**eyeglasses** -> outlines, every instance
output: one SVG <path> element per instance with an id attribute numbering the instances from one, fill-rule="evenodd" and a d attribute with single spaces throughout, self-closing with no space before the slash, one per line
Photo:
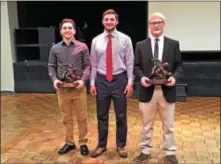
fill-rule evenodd
<path id="1" fill-rule="evenodd" d="M 156 22 L 151 22 L 148 24 L 153 25 L 160 25 L 164 23 L 164 21 L 158 21 Z"/>

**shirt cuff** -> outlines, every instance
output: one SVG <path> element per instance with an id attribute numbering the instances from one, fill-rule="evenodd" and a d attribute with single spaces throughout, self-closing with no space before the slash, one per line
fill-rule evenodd
<path id="1" fill-rule="evenodd" d="M 95 86 L 95 80 L 93 78 L 90 82 L 90 86 Z"/>
<path id="2" fill-rule="evenodd" d="M 133 85 L 133 79 L 128 79 L 128 85 Z"/>
<path id="3" fill-rule="evenodd" d="M 52 76 L 52 81 L 55 82 L 53 81 L 57 80 L 57 76 Z"/>

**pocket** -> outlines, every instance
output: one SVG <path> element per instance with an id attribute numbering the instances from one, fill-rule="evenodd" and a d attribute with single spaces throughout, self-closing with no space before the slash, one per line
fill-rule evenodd
<path id="1" fill-rule="evenodd" d="M 125 87 L 128 83 L 128 79 L 127 76 L 125 76 L 124 81 Z"/>
<path id="2" fill-rule="evenodd" d="M 123 90 L 124 90 L 128 83 L 128 79 L 126 74 L 123 74 L 121 78 L 119 80 Z"/>
<path id="3" fill-rule="evenodd" d="M 101 78 L 98 74 L 97 77 L 95 79 L 95 86 L 98 84 L 102 84 L 103 79 L 101 79 Z"/>
<path id="4" fill-rule="evenodd" d="M 63 93 L 63 89 L 61 88 L 60 88 L 56 89 L 56 91 L 57 95 L 61 95 Z"/>

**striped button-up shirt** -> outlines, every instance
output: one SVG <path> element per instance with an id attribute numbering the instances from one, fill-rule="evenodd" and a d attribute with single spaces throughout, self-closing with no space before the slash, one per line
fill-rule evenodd
<path id="1" fill-rule="evenodd" d="M 130 85 L 134 84 L 133 83 L 134 78 L 133 73 L 134 55 L 132 42 L 130 37 L 123 33 L 116 30 L 112 33 L 112 55 L 113 71 L 113 75 L 117 75 L 118 74 L 127 71 L 128 83 Z M 97 72 L 101 74 L 106 75 L 106 48 L 108 40 L 108 33 L 104 32 L 92 39 L 91 50 L 91 55 L 92 67 L 90 79 L 90 86 L 95 85 L 95 80 Z"/>

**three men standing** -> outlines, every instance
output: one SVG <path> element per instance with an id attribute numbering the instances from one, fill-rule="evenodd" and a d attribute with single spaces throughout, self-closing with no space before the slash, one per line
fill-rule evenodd
<path id="1" fill-rule="evenodd" d="M 102 22 L 104 26 L 104 32 L 95 37 L 92 41 L 91 48 L 91 64 L 89 58 L 89 52 L 86 45 L 76 40 L 72 37 L 75 33 L 75 24 L 72 20 L 68 19 L 63 20 L 61 24 L 61 33 L 63 37 L 62 41 L 52 47 L 49 58 L 49 74 L 57 91 L 59 105 L 64 117 L 63 122 L 66 128 L 66 143 L 63 148 L 58 153 L 63 154 L 75 148 L 73 141 L 72 102 L 76 110 L 77 118 L 79 129 L 79 141 L 81 145 L 81 155 L 87 155 L 89 151 L 86 145 L 87 141 L 87 112 L 86 90 L 84 86 L 85 81 L 90 77 L 90 94 L 96 97 L 98 127 L 98 143 L 96 149 L 91 153 L 91 157 L 95 158 L 101 155 L 107 150 L 108 124 L 111 101 L 113 101 L 116 118 L 117 129 L 116 130 L 116 140 L 117 152 L 121 157 L 126 158 L 128 154 L 125 148 L 127 139 L 127 97 L 131 96 L 133 92 L 133 82 L 134 78 L 133 73 L 140 78 L 139 109 L 142 114 L 143 126 L 141 144 L 142 149 L 140 155 L 136 157 L 135 162 L 143 162 L 149 158 L 152 145 L 152 140 L 154 117 L 157 111 L 159 111 L 163 126 L 163 133 L 164 149 L 168 160 L 173 164 L 179 163 L 175 155 L 176 148 L 174 138 L 174 118 L 176 95 L 176 90 L 175 85 L 177 80 L 183 73 L 183 69 L 182 60 L 179 47 L 179 42 L 171 39 L 163 35 L 163 31 L 165 24 L 165 17 L 160 13 L 155 13 L 150 16 L 149 21 L 150 37 L 137 43 L 134 57 L 132 42 L 130 37 L 123 33 L 117 30 L 118 19 L 118 15 L 114 10 L 110 9 L 103 12 Z M 148 82 L 153 66 L 153 59 L 157 59 L 169 64 L 168 71 L 173 73 L 168 79 L 169 83 L 162 85 L 150 85 Z M 63 82 L 60 81 L 62 72 L 65 70 L 69 62 L 73 62 L 76 69 L 81 72 L 81 76 L 78 81 L 78 87 L 75 89 L 61 89 L 56 86 Z"/>

